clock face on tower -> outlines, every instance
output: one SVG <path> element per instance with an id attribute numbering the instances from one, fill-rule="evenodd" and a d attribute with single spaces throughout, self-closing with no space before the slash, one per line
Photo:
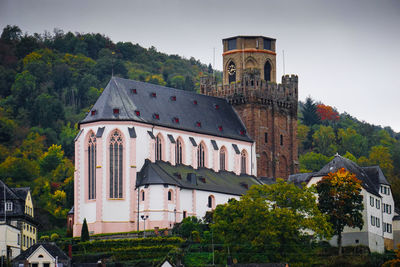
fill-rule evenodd
<path id="1" fill-rule="evenodd" d="M 236 72 L 236 68 L 234 64 L 231 64 L 229 65 L 227 71 L 228 69 L 228 74 L 231 76 L 235 74 Z"/>

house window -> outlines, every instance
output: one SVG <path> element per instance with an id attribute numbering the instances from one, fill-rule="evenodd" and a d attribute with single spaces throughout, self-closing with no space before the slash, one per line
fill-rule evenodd
<path id="1" fill-rule="evenodd" d="M 17 242 L 17 244 L 20 245 L 21 237 L 21 236 L 19 233 L 17 239 L 18 237 Z"/>
<path id="2" fill-rule="evenodd" d="M 220 170 L 226 170 L 226 151 L 225 147 L 222 147 L 220 151 Z"/>
<path id="3" fill-rule="evenodd" d="M 177 139 L 175 151 L 176 164 L 182 164 L 182 143 L 181 139 Z"/>
<path id="4" fill-rule="evenodd" d="M 371 195 L 370 198 L 370 204 L 372 208 L 374 205 L 374 199 Z"/>
<path id="5" fill-rule="evenodd" d="M 88 144 L 88 199 L 95 199 L 96 197 L 96 165 L 97 155 L 96 148 L 97 150 L 96 141 L 96 137 L 93 131 L 91 131 L 89 135 Z"/>
<path id="6" fill-rule="evenodd" d="M 388 212 L 386 213 L 391 214 L 391 205 L 388 204 L 387 206 L 387 210 Z"/>
<path id="7" fill-rule="evenodd" d="M 146 200 L 145 199 L 145 193 L 146 192 L 142 191 L 142 201 Z"/>
<path id="8" fill-rule="evenodd" d="M 373 216 L 371 216 L 371 225 L 374 226 L 375 226 L 375 217 Z"/>
<path id="9" fill-rule="evenodd" d="M 241 153 L 241 173 L 243 174 L 247 173 L 247 163 L 246 165 L 247 159 L 247 153 L 244 149 Z"/>
<path id="10" fill-rule="evenodd" d="M 379 209 L 380 209 L 380 200 L 378 199 L 376 199 L 376 208 Z"/>
<path id="11" fill-rule="evenodd" d="M 376 218 L 376 227 L 378 227 L 379 229 L 380 225 L 380 218 Z"/>
<path id="12" fill-rule="evenodd" d="M 387 231 L 388 233 L 392 233 L 392 224 L 387 224 Z"/>
<path id="13" fill-rule="evenodd" d="M 26 244 L 26 237 L 27 236 L 23 235 L 23 245 L 25 248 Z"/>
<path id="14" fill-rule="evenodd" d="M 161 161 L 162 159 L 162 138 L 159 134 L 156 138 L 155 151 L 155 156 L 156 160 Z"/>
<path id="15" fill-rule="evenodd" d="M 13 203 L 11 202 L 6 202 L 6 211 L 12 211 L 13 209 Z"/>
<path id="16" fill-rule="evenodd" d="M 123 198 L 123 142 L 121 133 L 117 130 L 115 130 L 112 135 L 110 139 L 109 158 L 110 156 L 110 170 L 109 168 L 110 174 L 110 184 L 109 188 L 110 190 L 109 194 L 110 198 Z"/>
<path id="17" fill-rule="evenodd" d="M 187 211 L 183 211 L 183 219 L 187 217 Z"/>
<path id="18" fill-rule="evenodd" d="M 205 149 L 203 143 L 200 143 L 197 150 L 197 157 L 198 167 L 205 167 Z"/>

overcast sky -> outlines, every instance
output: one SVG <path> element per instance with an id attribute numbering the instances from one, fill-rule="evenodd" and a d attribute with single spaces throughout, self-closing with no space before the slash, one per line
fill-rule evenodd
<path id="1" fill-rule="evenodd" d="M 378 125 L 392 127 L 395 131 L 400 132 L 400 0 L 334 0 L 319 1 L 253 0 L 208 0 L 204 1 L 176 0 L 115 0 L 111 1 L 87 0 L 0 0 L 0 28 L 4 28 L 7 24 L 18 25 L 24 33 L 41 33 L 59 28 L 65 31 L 102 33 L 111 38 L 114 42 L 127 41 L 140 44 L 145 47 L 155 46 L 159 51 L 171 54 L 178 54 L 187 58 L 193 57 L 206 64 L 213 63 L 213 52 L 215 48 L 215 68 L 222 70 L 222 38 L 239 35 L 262 35 L 277 38 L 277 67 L 278 81 L 283 73 L 283 49 L 285 56 L 285 73 L 299 75 L 299 99 L 304 100 L 307 96 L 337 108 L 339 112 L 346 112 L 359 119 Z"/>

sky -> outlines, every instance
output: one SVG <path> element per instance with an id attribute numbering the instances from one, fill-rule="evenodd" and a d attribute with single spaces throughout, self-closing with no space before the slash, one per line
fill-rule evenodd
<path id="1" fill-rule="evenodd" d="M 158 51 L 182 56 L 188 58 L 193 57 L 206 64 L 211 63 L 217 69 L 222 70 L 222 39 L 238 35 L 261 35 L 277 39 L 277 81 L 284 74 L 297 74 L 299 78 L 299 99 L 303 101 L 310 95 L 314 100 L 336 107 L 339 112 L 346 112 L 360 120 L 377 125 L 392 127 L 396 132 L 400 132 L 400 0 L 253 0 L 145 0 L 34 0 L 0 0 L 0 26 L 2 30 L 7 24 L 16 25 L 29 34 L 51 32 L 56 28 L 68 31 L 84 33 L 90 32 L 103 34 L 109 37 L 115 42 L 119 41 L 137 43 L 145 47 L 155 46 Z"/>

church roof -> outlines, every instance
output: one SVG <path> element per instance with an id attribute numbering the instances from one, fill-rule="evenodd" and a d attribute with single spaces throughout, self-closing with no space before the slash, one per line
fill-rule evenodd
<path id="1" fill-rule="evenodd" d="M 193 189 L 237 195 L 242 195 L 253 185 L 260 185 L 261 183 L 255 176 L 245 175 L 237 175 L 233 172 L 223 171 L 215 172 L 214 170 L 202 167 L 197 169 L 186 165 L 178 165 L 174 166 L 167 162 L 161 161 L 151 162 L 147 158 L 142 168 L 137 177 L 136 187 L 142 186 L 159 184 L 166 185 L 174 185 L 182 188 Z"/>
<path id="2" fill-rule="evenodd" d="M 194 132 L 252 142 L 251 138 L 247 134 L 244 125 L 238 115 L 230 104 L 225 99 L 203 95 L 192 92 L 131 80 L 113 77 L 104 90 L 89 113 L 80 123 L 82 124 L 99 121 L 134 121 Z"/>

